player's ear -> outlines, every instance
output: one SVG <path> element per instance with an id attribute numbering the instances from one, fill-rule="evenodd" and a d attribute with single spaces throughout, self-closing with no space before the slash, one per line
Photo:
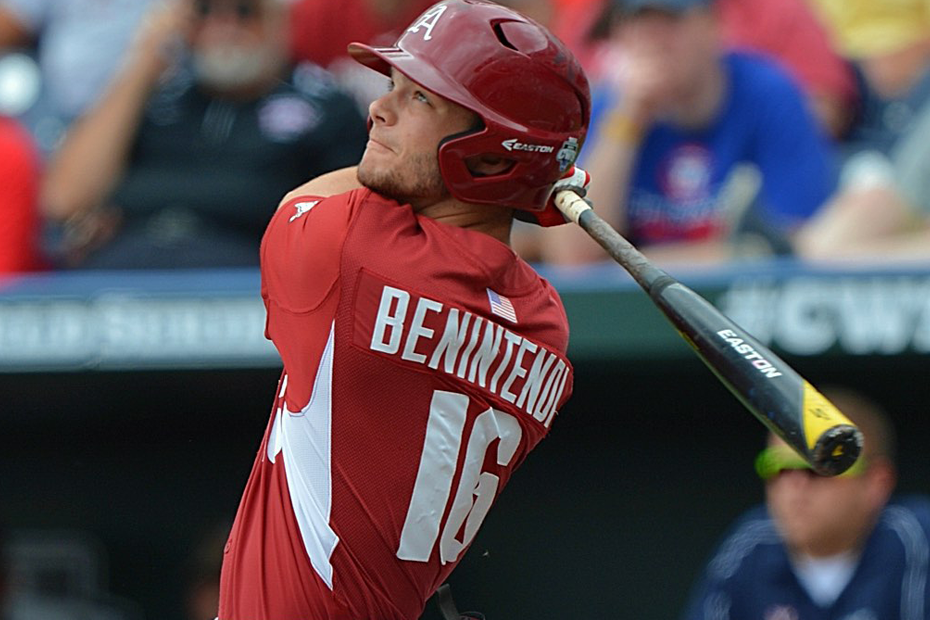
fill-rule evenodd
<path id="1" fill-rule="evenodd" d="M 515 161 L 493 154 L 485 154 L 466 158 L 465 162 L 468 169 L 474 176 L 479 177 L 493 176 L 506 173 L 515 165 Z"/>
<path id="2" fill-rule="evenodd" d="M 881 457 L 876 457 L 868 466 L 868 470 L 865 474 L 868 478 L 869 490 L 871 503 L 878 508 L 885 505 L 890 498 L 893 492 L 897 482 L 897 475 L 895 466 L 889 459 Z"/>

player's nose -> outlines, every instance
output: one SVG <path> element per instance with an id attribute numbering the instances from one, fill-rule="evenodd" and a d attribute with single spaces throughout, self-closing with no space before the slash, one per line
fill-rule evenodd
<path id="1" fill-rule="evenodd" d="M 376 99 L 369 104 L 369 114 L 372 124 L 378 125 L 391 124 L 395 117 L 390 108 L 390 104 L 388 100 L 391 94 L 390 92 Z"/>

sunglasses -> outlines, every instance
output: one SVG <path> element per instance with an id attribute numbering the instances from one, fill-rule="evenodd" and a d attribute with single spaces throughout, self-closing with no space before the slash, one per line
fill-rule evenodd
<path id="1" fill-rule="evenodd" d="M 778 476 L 782 472 L 788 470 L 808 470 L 811 474 L 815 473 L 810 464 L 789 446 L 780 444 L 763 449 L 757 456 L 755 460 L 755 469 L 761 480 L 768 481 Z M 835 477 L 854 477 L 862 474 L 866 469 L 866 461 L 860 457 L 849 469 Z"/>
<path id="2" fill-rule="evenodd" d="M 194 7 L 197 15 L 201 18 L 205 18 L 209 16 L 224 13 L 230 13 L 240 20 L 249 20 L 258 17 L 260 13 L 260 8 L 257 2 L 253 2 L 242 0 L 234 2 L 210 0 L 195 0 Z"/>

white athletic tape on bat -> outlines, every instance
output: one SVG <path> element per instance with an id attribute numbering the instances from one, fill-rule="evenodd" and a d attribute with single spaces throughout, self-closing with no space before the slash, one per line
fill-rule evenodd
<path id="1" fill-rule="evenodd" d="M 568 190 L 558 192 L 555 198 L 555 203 L 557 207 L 567 219 L 577 224 L 582 213 L 592 207 L 579 196 L 575 192 Z"/>

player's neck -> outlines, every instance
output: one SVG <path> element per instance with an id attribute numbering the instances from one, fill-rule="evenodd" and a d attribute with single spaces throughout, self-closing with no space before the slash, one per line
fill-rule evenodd
<path id="1" fill-rule="evenodd" d="M 512 210 L 501 206 L 466 203 L 451 198 L 428 205 L 414 208 L 418 213 L 442 223 L 486 234 L 509 246 L 512 221 Z"/>

